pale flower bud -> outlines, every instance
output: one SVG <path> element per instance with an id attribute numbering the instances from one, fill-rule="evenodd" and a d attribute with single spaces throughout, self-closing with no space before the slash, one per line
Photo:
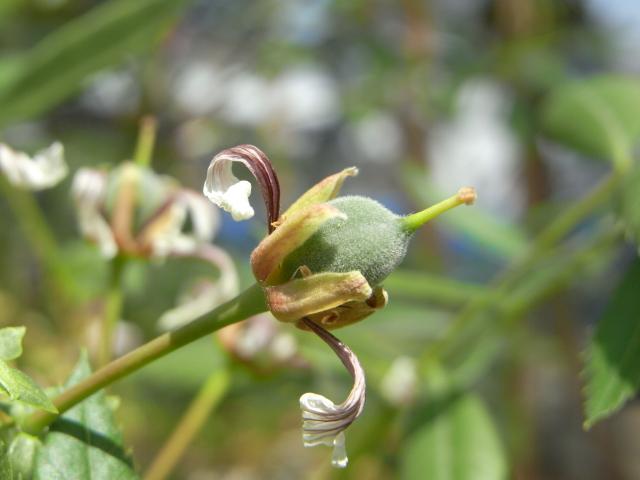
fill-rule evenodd
<path id="1" fill-rule="evenodd" d="M 64 158 L 64 149 L 61 143 L 56 142 L 47 148 L 40 151 L 32 158 L 23 152 L 15 151 L 4 144 L 0 144 L 0 170 L 14 186 L 31 190 L 43 190 L 54 186 L 64 179 L 68 170 Z"/>

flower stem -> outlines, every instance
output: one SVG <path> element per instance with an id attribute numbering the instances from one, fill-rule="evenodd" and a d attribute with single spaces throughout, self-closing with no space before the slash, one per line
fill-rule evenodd
<path id="1" fill-rule="evenodd" d="M 53 422 L 57 417 L 99 390 L 136 371 L 151 362 L 181 347 L 232 323 L 235 323 L 267 310 L 262 289 L 258 284 L 254 284 L 236 297 L 190 323 L 173 331 L 164 334 L 104 366 L 82 381 L 56 397 L 53 402 L 59 413 L 58 415 L 42 411 L 38 411 L 27 418 L 22 422 L 23 429 L 29 433 L 36 434 Z"/>
<path id="2" fill-rule="evenodd" d="M 229 373 L 226 369 L 214 373 L 209 377 L 181 419 L 173 433 L 158 453 L 144 476 L 144 480 L 163 480 L 171 473 L 186 449 L 203 426 L 212 411 L 219 403 L 227 391 L 230 382 Z"/>
<path id="3" fill-rule="evenodd" d="M 102 322 L 102 332 L 100 340 L 100 349 L 98 357 L 98 365 L 106 365 L 111 359 L 112 355 L 114 332 L 121 315 L 123 300 L 122 281 L 123 273 L 125 268 L 126 260 L 123 256 L 117 255 L 111 262 L 111 272 L 108 292 L 107 292 L 104 316 Z"/>
<path id="4" fill-rule="evenodd" d="M 0 190 L 10 207 L 26 239 L 30 244 L 47 277 L 45 280 L 54 292 L 48 300 L 52 305 L 52 310 L 58 312 L 64 309 L 59 307 L 65 304 L 71 295 L 71 289 L 75 286 L 74 281 L 62 263 L 57 242 L 33 194 L 29 192 L 13 186 L 0 174 Z"/>
<path id="5" fill-rule="evenodd" d="M 141 121 L 139 134 L 134 157 L 135 163 L 143 167 L 149 166 L 151 162 L 156 136 L 157 126 L 157 122 L 155 118 L 151 116 L 145 116 Z"/>
<path id="6" fill-rule="evenodd" d="M 403 217 L 401 221 L 407 231 L 412 233 L 427 222 L 447 211 L 460 205 L 464 204 L 468 205 L 473 204 L 476 198 L 476 193 L 474 189 L 470 187 L 464 187 L 459 190 L 457 194 L 450 197 L 422 211 Z"/>

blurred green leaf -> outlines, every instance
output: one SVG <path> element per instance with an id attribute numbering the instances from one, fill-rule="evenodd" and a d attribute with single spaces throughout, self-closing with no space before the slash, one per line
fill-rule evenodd
<path id="1" fill-rule="evenodd" d="M 19 5 L 20 1 L 21 0 L 0 0 L 0 16 L 4 16 L 9 14 L 14 9 Z"/>
<path id="2" fill-rule="evenodd" d="M 616 204 L 616 209 L 624 227 L 626 234 L 640 247 L 640 197 L 638 194 L 640 187 L 640 168 L 634 168 L 622 179 L 621 186 L 617 191 Z"/>
<path id="3" fill-rule="evenodd" d="M 132 467 L 131 462 L 122 445 L 122 436 L 116 424 L 113 412 L 104 392 L 100 391 L 83 401 L 56 420 L 45 437 L 36 459 L 35 479 L 44 480 L 65 480 L 70 479 L 85 480 L 112 479 L 125 480 L 138 478 Z M 68 389 L 90 375 L 91 369 L 85 352 L 80 358 L 66 385 Z"/>
<path id="4" fill-rule="evenodd" d="M 472 213 L 467 209 L 459 208 L 448 212 L 437 220 L 438 224 L 460 232 L 468 236 L 478 244 L 494 253 L 504 257 L 511 258 L 521 255 L 527 248 L 526 235 L 516 226 L 505 222 L 499 221 L 494 217 L 478 208 L 474 208 Z M 430 183 L 426 174 L 415 168 L 407 168 L 403 177 L 405 184 L 414 198 L 422 205 L 427 206 L 440 201 L 447 196 Z"/>
<path id="5" fill-rule="evenodd" d="M 489 289 L 481 285 L 457 281 L 438 275 L 433 275 L 422 272 L 414 272 L 400 269 L 394 272 L 384 283 L 385 288 L 394 296 L 399 296 L 405 298 L 415 299 L 440 305 L 457 307 L 469 301 L 487 294 Z"/>
<path id="6" fill-rule="evenodd" d="M 633 148 L 640 139 L 640 81 L 635 78 L 613 75 L 601 75 L 582 80 L 574 81 L 563 85 L 554 90 L 544 103 L 541 112 L 542 127 L 551 137 L 585 154 L 618 162 L 626 162 Z"/>
<path id="7" fill-rule="evenodd" d="M 159 388 L 166 388 L 175 391 L 185 391 L 192 392 L 202 385 L 213 371 L 223 368 L 226 358 L 217 343 L 210 335 L 191 344 L 186 348 L 178 349 L 170 355 L 153 362 L 148 365 L 137 374 L 135 378 L 129 377 L 123 379 L 123 384 L 130 383 L 134 385 L 141 383 L 155 385 Z"/>
<path id="8" fill-rule="evenodd" d="M 426 417 L 426 421 L 407 441 L 403 451 L 401 467 L 401 478 L 407 480 L 429 479 L 434 480 L 499 480 L 507 477 L 507 468 L 504 451 L 492 421 L 482 401 L 474 394 L 454 393 L 430 403 Z"/>
<path id="9" fill-rule="evenodd" d="M 62 101 L 80 88 L 89 75 L 109 66 L 117 64 L 127 57 L 150 47 L 175 18 L 185 4 L 186 0 L 112 0 L 102 4 L 67 24 L 45 38 L 21 58 L 19 72 L 10 76 L 9 80 L 0 82 L 0 125 L 38 115 Z"/>
<path id="10" fill-rule="evenodd" d="M 8 446 L 5 448 L 0 445 L 0 479 L 5 480 L 26 480 L 32 478 L 35 458 L 40 444 L 38 438 L 25 433 L 18 432 L 11 440 Z"/>
<path id="11" fill-rule="evenodd" d="M 640 260 L 636 260 L 626 273 L 622 281 L 613 294 L 590 343 L 587 350 L 586 378 L 585 427 L 589 428 L 594 424 L 619 409 L 640 388 L 640 299 L 637 292 L 640 281 Z"/>
<path id="12" fill-rule="evenodd" d="M 26 328 L 22 326 L 18 327 L 6 327 L 0 329 L 0 360 L 14 360 L 22 355 L 22 340 L 26 332 Z"/>
<path id="13" fill-rule="evenodd" d="M 54 413 L 58 412 L 45 393 L 30 377 L 18 370 L 7 365 L 4 361 L 0 360 L 0 391 L 4 391 L 12 400 L 17 401 Z"/>
<path id="14" fill-rule="evenodd" d="M 0 92 L 13 81 L 14 81 L 16 76 L 19 75 L 22 64 L 22 57 L 18 55 L 14 55 L 12 56 L 6 56 L 0 57 Z M 0 11 L 0 17 L 2 14 Z"/>
<path id="15" fill-rule="evenodd" d="M 513 325 L 523 320 L 525 315 L 551 296 L 577 283 L 582 279 L 600 272 L 610 264 L 612 254 L 618 243 L 619 232 L 605 219 L 597 229 L 580 243 L 575 243 L 570 247 L 557 248 L 550 256 L 540 258 L 535 268 L 520 279 L 513 281 L 494 306 L 488 306 L 476 314 L 473 320 L 466 325 L 463 332 L 459 332 L 443 354 L 447 361 L 451 383 L 459 387 L 469 387 L 485 376 L 504 351 L 505 342 L 513 342 Z"/>

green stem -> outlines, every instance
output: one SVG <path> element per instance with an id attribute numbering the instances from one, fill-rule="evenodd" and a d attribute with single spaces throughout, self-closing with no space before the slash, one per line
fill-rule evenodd
<path id="1" fill-rule="evenodd" d="M 232 323 L 236 323 L 256 314 L 266 311 L 265 299 L 261 288 L 258 284 L 254 284 L 236 297 L 190 323 L 173 331 L 164 334 L 104 366 L 82 381 L 56 397 L 53 402 L 59 413 L 58 415 L 42 411 L 38 411 L 23 421 L 23 429 L 31 433 L 36 434 L 54 421 L 57 417 L 97 391 L 134 372 L 151 362 L 168 354 L 181 347 Z"/>
<path id="2" fill-rule="evenodd" d="M 8 182 L 4 176 L 0 174 L 0 191 L 8 203 L 27 241 L 31 246 L 38 260 L 46 272 L 46 280 L 50 285 L 52 290 L 59 294 L 51 296 L 56 298 L 49 299 L 54 311 L 61 311 L 60 305 L 65 303 L 71 293 L 69 289 L 73 287 L 73 279 L 62 263 L 57 242 L 32 192 L 15 187 Z"/>
<path id="3" fill-rule="evenodd" d="M 471 204 L 475 201 L 476 195 L 473 189 L 468 187 L 460 189 L 458 193 L 422 211 L 403 217 L 401 221 L 407 231 L 412 233 L 427 222 L 449 210 L 463 204 Z"/>
<path id="4" fill-rule="evenodd" d="M 106 301 L 102 326 L 102 332 L 100 340 L 100 349 L 98 359 L 98 365 L 106 365 L 111 359 L 112 355 L 113 341 L 114 333 L 121 315 L 123 302 L 122 279 L 125 266 L 127 260 L 122 256 L 118 255 L 111 261 L 111 271 L 109 287 L 106 297 Z"/>
<path id="5" fill-rule="evenodd" d="M 213 410 L 217 406 L 227 390 L 230 382 L 229 373 L 226 369 L 215 373 L 209 377 L 181 419 L 173 433 L 158 453 L 144 476 L 144 480 L 163 480 L 169 476 L 193 439 L 201 429 Z"/>
<path id="6" fill-rule="evenodd" d="M 450 324 L 442 339 L 435 343 L 426 355 L 429 359 L 440 356 L 447 351 L 478 313 L 488 306 L 498 304 L 503 296 L 507 293 L 514 281 L 527 272 L 546 251 L 563 238 L 595 209 L 610 197 L 621 178 L 619 174 L 614 172 L 609 175 L 582 198 L 568 208 L 548 225 L 536 238 L 527 253 L 522 258 L 518 259 L 493 281 L 493 287 L 488 295 L 477 297 L 471 300 L 454 319 Z"/>
<path id="7" fill-rule="evenodd" d="M 155 118 L 151 116 L 146 116 L 141 121 L 140 129 L 135 153 L 134 158 L 135 163 L 143 167 L 149 166 L 151 163 L 152 155 L 155 142 L 157 126 L 157 122 Z"/>

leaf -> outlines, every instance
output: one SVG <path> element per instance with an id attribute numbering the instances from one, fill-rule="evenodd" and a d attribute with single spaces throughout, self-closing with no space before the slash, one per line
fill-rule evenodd
<path id="1" fill-rule="evenodd" d="M 0 360 L 0 389 L 4 391 L 12 400 L 21 402 L 52 413 L 57 413 L 56 409 L 44 391 L 28 376 L 22 372 L 14 368 L 8 366 L 4 361 Z"/>
<path id="2" fill-rule="evenodd" d="M 602 75 L 571 82 L 557 88 L 544 102 L 541 112 L 542 129 L 551 137 L 584 154 L 615 161 L 626 161 L 634 147 L 640 139 L 640 82 L 636 78 L 614 75 Z"/>
<path id="3" fill-rule="evenodd" d="M 104 68 L 118 63 L 127 57 L 150 47 L 184 6 L 187 0 L 112 0 L 102 4 L 67 24 L 46 37 L 20 60 L 20 72 L 1 84 L 0 93 L 0 125 L 38 115 L 62 101 L 80 88 L 88 76 Z"/>
<path id="4" fill-rule="evenodd" d="M 22 355 L 22 340 L 26 332 L 26 328 L 22 326 L 18 327 L 6 327 L 0 329 L 0 360 L 7 360 L 5 361 L 16 359 Z"/>
<path id="5" fill-rule="evenodd" d="M 60 417 L 52 425 L 36 458 L 35 479 L 46 480 L 104 480 L 114 479 L 123 480 L 139 478 L 132 468 L 131 462 L 122 445 L 122 436 L 116 424 L 110 404 L 104 392 L 100 391 L 80 403 Z M 66 389 L 71 387 L 90 375 L 91 370 L 86 353 L 83 353 L 66 384 Z"/>
<path id="6" fill-rule="evenodd" d="M 587 352 L 586 377 L 585 428 L 590 428 L 598 421 L 608 416 L 620 408 L 640 388 L 640 299 L 637 293 L 638 285 L 640 285 L 640 260 L 636 260 L 626 273 L 623 279 L 613 294 L 599 322 L 595 333 L 589 344 Z"/>
<path id="7" fill-rule="evenodd" d="M 628 174 L 623 177 L 620 188 L 616 192 L 616 201 L 615 208 L 623 224 L 626 234 L 640 247 L 640 197 L 638 193 L 640 186 L 640 167 L 634 167 Z"/>
<path id="8" fill-rule="evenodd" d="M 467 283 L 451 279 L 440 275 L 428 274 L 422 272 L 397 269 L 384 282 L 384 287 L 395 296 L 427 302 L 445 306 L 452 306 L 456 307 L 489 294 L 488 289 L 482 285 L 473 283 Z"/>
<path id="9" fill-rule="evenodd" d="M 17 432 L 6 448 L 0 445 L 0 479 L 5 480 L 26 480 L 32 478 L 35 456 L 40 445 L 38 438 L 22 432 Z"/>
<path id="10" fill-rule="evenodd" d="M 479 397 L 473 394 L 453 393 L 437 402 L 431 402 L 427 414 L 427 421 L 407 441 L 401 460 L 401 478 L 407 480 L 427 479 L 432 480 L 499 480 L 507 477 L 507 468 L 504 451 L 491 419 Z"/>

